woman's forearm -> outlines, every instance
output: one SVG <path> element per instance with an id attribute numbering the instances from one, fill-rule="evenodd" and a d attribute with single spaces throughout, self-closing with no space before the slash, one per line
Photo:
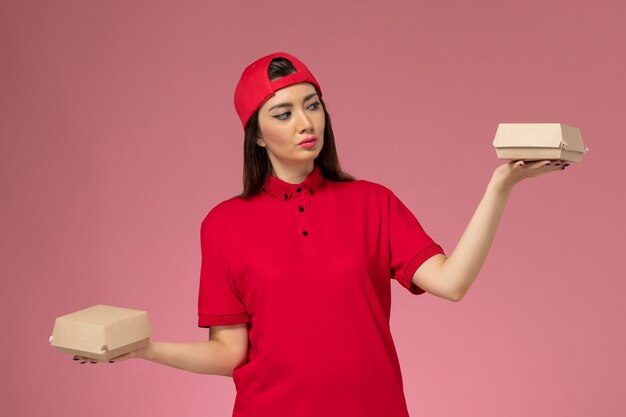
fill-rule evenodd
<path id="1" fill-rule="evenodd" d="M 489 183 L 485 193 L 462 236 L 453 251 L 444 262 L 442 271 L 446 281 L 450 283 L 450 287 L 456 289 L 457 299 L 462 298 L 473 283 L 484 263 L 493 241 L 500 220 L 512 188 L 494 176 Z"/>
<path id="2" fill-rule="evenodd" d="M 234 369 L 238 364 L 238 359 L 234 353 L 223 343 L 216 340 L 190 343 L 154 342 L 152 340 L 146 347 L 137 352 L 136 357 L 172 367 L 196 373 L 221 375 L 226 376 L 231 376 Z"/>

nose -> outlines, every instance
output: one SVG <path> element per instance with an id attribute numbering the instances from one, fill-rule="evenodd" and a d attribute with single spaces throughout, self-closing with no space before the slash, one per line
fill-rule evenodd
<path id="1" fill-rule="evenodd" d="M 301 109 L 296 113 L 298 113 L 297 120 L 297 125 L 296 125 L 300 133 L 301 132 L 308 131 L 312 129 L 313 128 L 313 124 L 310 118 L 306 113 L 305 109 Z"/>

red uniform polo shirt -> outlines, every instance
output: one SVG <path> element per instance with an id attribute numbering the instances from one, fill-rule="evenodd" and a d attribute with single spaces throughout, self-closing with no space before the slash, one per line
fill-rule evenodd
<path id="1" fill-rule="evenodd" d="M 400 367 L 389 325 L 391 301 L 391 278 L 415 295 L 425 292 L 410 282 L 413 274 L 426 259 L 444 251 L 425 232 L 415 217 L 393 192 L 381 185 L 364 180 L 338 182 L 325 179 L 316 164 L 314 169 L 301 184 L 290 184 L 272 176 L 261 194 L 249 200 L 234 197 L 218 204 L 208 213 L 201 226 L 202 261 L 199 294 L 199 327 L 248 323 L 249 341 L 248 357 L 232 372 L 237 392 L 233 412 L 234 417 L 408 417 Z"/>

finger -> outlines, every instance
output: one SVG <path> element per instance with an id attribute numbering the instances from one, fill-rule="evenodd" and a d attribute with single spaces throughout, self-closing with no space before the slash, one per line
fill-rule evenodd
<path id="1" fill-rule="evenodd" d="M 531 168 L 540 168 L 552 166 L 554 161 L 548 160 L 538 160 L 528 163 L 528 166 Z"/>
<path id="2" fill-rule="evenodd" d="M 564 160 L 556 160 L 558 161 L 554 161 L 553 165 L 555 169 L 556 170 L 561 171 L 566 169 L 570 164 L 568 161 Z"/>
<path id="3" fill-rule="evenodd" d="M 554 166 L 556 170 L 565 170 L 566 166 L 567 167 L 571 165 L 565 160 L 557 160 L 553 161 L 553 166 Z"/>
<path id="4" fill-rule="evenodd" d="M 76 355 L 71 358 L 75 361 L 77 361 L 81 364 L 89 363 L 92 364 L 96 364 L 100 362 L 99 360 L 92 358 L 81 356 Z"/>
<path id="5" fill-rule="evenodd" d="M 561 161 L 555 160 L 544 160 L 526 161 L 520 160 L 522 161 L 518 161 L 513 165 L 515 166 L 533 168 L 540 168 L 546 166 L 555 166 L 558 162 L 558 166 L 562 165 L 561 164 Z"/>
<path id="6" fill-rule="evenodd" d="M 554 165 L 556 161 L 546 160 L 539 160 L 527 163 L 526 164 L 526 165 L 530 171 L 531 170 L 544 169 L 544 168 L 549 169 L 560 169 L 560 166 L 556 166 Z"/>
<path id="7" fill-rule="evenodd" d="M 538 166 L 544 168 L 544 167 L 549 169 L 552 170 L 561 170 L 562 168 L 562 161 L 558 160 L 546 160 L 542 161 L 538 161 L 537 167 Z"/>

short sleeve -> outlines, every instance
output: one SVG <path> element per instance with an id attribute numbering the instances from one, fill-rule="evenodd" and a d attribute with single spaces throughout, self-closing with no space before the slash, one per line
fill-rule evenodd
<path id="1" fill-rule="evenodd" d="M 224 246 L 224 240 L 220 234 L 215 219 L 211 219 L 211 212 L 201 224 L 201 249 L 202 255 L 198 301 L 198 327 L 205 327 L 227 325 L 232 325 L 247 322 L 250 318 L 245 309 L 234 283 L 229 269 Z"/>
<path id="2" fill-rule="evenodd" d="M 444 253 L 443 249 L 426 233 L 414 215 L 398 198 L 393 192 L 389 190 L 389 246 L 391 273 L 391 278 L 396 279 L 399 283 L 413 294 L 423 294 L 424 290 L 412 283 L 412 277 L 420 266 L 428 259 L 436 254 Z"/>

